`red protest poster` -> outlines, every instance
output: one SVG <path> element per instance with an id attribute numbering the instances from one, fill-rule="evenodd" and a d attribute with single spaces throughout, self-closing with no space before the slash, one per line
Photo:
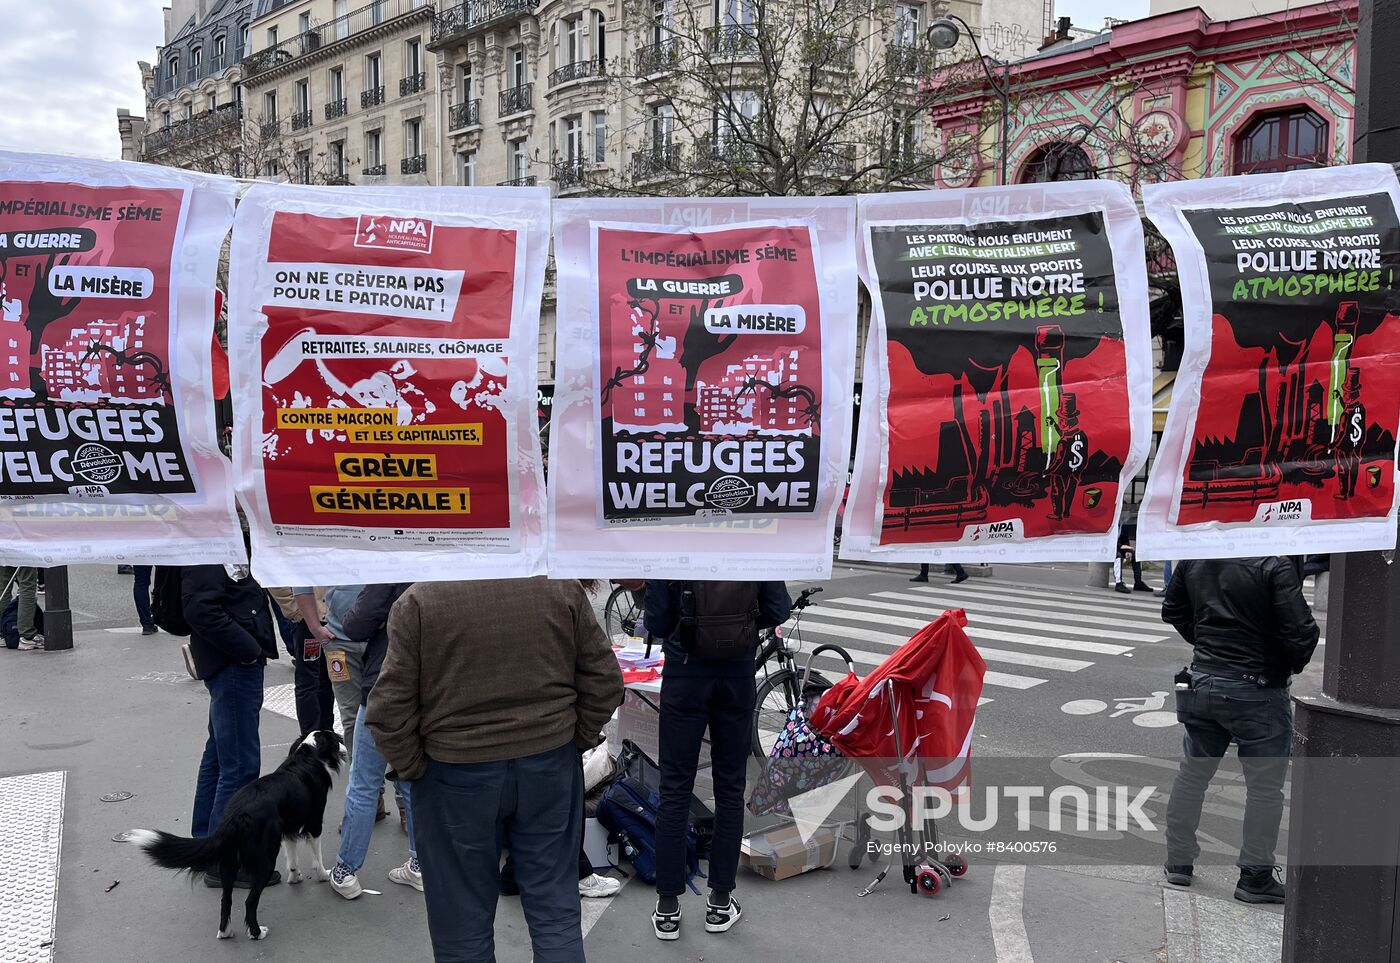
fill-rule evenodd
<path id="1" fill-rule="evenodd" d="M 603 519 L 613 522 L 752 514 L 815 514 L 821 461 L 822 311 L 811 226 L 773 223 L 694 231 L 661 231 L 601 225 L 596 233 L 599 345 L 598 452 Z"/>
<path id="2" fill-rule="evenodd" d="M 262 375 L 262 470 L 271 522 L 280 536 L 339 526 L 388 530 L 373 539 L 420 535 L 422 531 L 509 529 L 512 515 L 506 418 L 503 409 L 517 255 L 515 231 L 455 225 L 426 217 L 376 215 L 336 216 L 277 211 L 273 216 L 267 248 L 267 283 L 261 291 L 268 325 L 260 344 Z"/>

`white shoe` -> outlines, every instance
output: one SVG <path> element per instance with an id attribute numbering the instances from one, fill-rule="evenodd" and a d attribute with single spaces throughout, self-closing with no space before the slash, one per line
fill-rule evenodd
<path id="1" fill-rule="evenodd" d="M 332 889 L 347 900 L 353 900 L 360 896 L 364 891 L 356 875 L 339 864 L 332 870 L 329 882 Z"/>
<path id="2" fill-rule="evenodd" d="M 585 878 L 580 880 L 578 886 L 579 896 L 587 898 L 607 898 L 616 895 L 622 887 L 622 882 L 618 879 L 607 877 L 595 873 Z"/>
<path id="3" fill-rule="evenodd" d="M 45 649 L 45 637 L 41 634 L 36 634 L 28 638 L 21 638 L 17 648 L 21 651 L 26 651 L 41 650 Z"/>
<path id="4" fill-rule="evenodd" d="M 415 868 L 416 860 L 410 859 L 403 864 L 391 870 L 388 875 L 391 881 L 400 884 L 410 886 L 420 892 L 424 890 L 421 871 Z"/>

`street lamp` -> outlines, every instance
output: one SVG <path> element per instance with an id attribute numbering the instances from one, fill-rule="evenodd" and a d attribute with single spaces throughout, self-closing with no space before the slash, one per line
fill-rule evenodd
<path id="1" fill-rule="evenodd" d="M 997 81 L 987 65 L 987 59 L 983 54 L 974 32 L 964 19 L 955 15 L 947 15 L 932 22 L 926 32 L 926 40 L 933 50 L 948 50 L 954 48 L 965 32 L 972 45 L 985 75 L 1001 104 L 999 179 L 999 185 L 1006 185 L 1007 179 L 1009 121 L 1009 93 L 1006 85 Z M 1006 69 L 1009 76 L 1009 64 Z"/>

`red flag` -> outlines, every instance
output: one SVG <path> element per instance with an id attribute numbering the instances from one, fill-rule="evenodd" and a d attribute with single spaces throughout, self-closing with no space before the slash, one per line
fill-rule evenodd
<path id="1" fill-rule="evenodd" d="M 229 359 L 225 350 L 218 340 L 217 331 L 217 323 L 222 310 L 225 295 L 221 289 L 215 288 L 215 307 L 214 311 L 215 329 L 211 336 L 212 385 L 214 400 L 221 400 L 229 394 L 230 388 Z"/>
<path id="2" fill-rule="evenodd" d="M 844 754 L 861 760 L 900 760 L 909 784 L 954 787 L 962 783 L 970 753 L 976 711 L 987 667 L 963 628 L 968 622 L 964 610 L 950 610 L 918 632 L 862 681 L 850 673 L 824 694 L 812 714 L 812 725 Z M 899 773 L 889 763 L 865 766 L 874 778 L 893 783 Z M 898 709 L 899 739 L 896 743 L 890 683 Z"/>

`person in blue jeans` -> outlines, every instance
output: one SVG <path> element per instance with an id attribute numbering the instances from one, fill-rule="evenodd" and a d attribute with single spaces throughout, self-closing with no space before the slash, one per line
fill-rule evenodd
<path id="1" fill-rule="evenodd" d="M 151 593 L 152 565 L 136 565 L 132 567 L 133 577 L 133 600 L 141 626 L 143 637 L 156 634 L 158 629 L 154 622 L 151 606 Z"/>
<path id="2" fill-rule="evenodd" d="M 388 619 L 394 604 L 412 583 L 366 585 L 338 623 L 341 631 L 351 642 L 364 642 L 361 672 L 361 702 L 353 727 L 353 751 L 341 827 L 341 844 L 330 880 L 332 888 L 345 899 L 355 899 L 364 891 L 359 879 L 375 823 L 387 764 L 376 744 L 373 734 L 365 725 L 366 705 L 379 676 L 388 647 Z M 390 880 L 423 892 L 423 879 L 416 851 L 411 788 L 408 782 L 400 780 L 398 786 L 408 837 L 408 860 L 388 873 Z"/>
<path id="3" fill-rule="evenodd" d="M 1286 896 L 1274 860 L 1283 807 L 1283 791 L 1291 752 L 1292 718 L 1289 690 L 1290 678 L 1307 667 L 1320 633 L 1306 602 L 1296 568 L 1288 558 L 1274 557 L 1180 561 L 1167 587 L 1161 615 L 1193 646 L 1192 664 L 1176 677 L 1177 716 L 1185 729 L 1182 761 L 1168 802 L 1166 880 L 1176 886 L 1191 886 L 1194 861 L 1200 853 L 1197 834 L 1205 792 L 1231 742 L 1236 744 L 1246 784 L 1246 802 L 1235 899 L 1249 903 L 1283 903 Z"/>
<path id="4" fill-rule="evenodd" d="M 193 837 L 207 836 L 217 827 L 230 797 L 259 776 L 261 757 L 259 726 L 264 686 L 264 671 L 267 660 L 279 657 L 265 594 L 244 566 L 201 565 L 182 568 L 182 598 L 184 614 L 191 629 L 190 647 L 195 667 L 210 696 L 207 738 L 199 768 L 191 825 Z M 205 874 L 206 885 L 217 888 L 222 885 L 216 874 Z M 241 874 L 235 885 L 246 888 L 251 882 Z M 275 870 L 267 885 L 281 881 Z"/>

